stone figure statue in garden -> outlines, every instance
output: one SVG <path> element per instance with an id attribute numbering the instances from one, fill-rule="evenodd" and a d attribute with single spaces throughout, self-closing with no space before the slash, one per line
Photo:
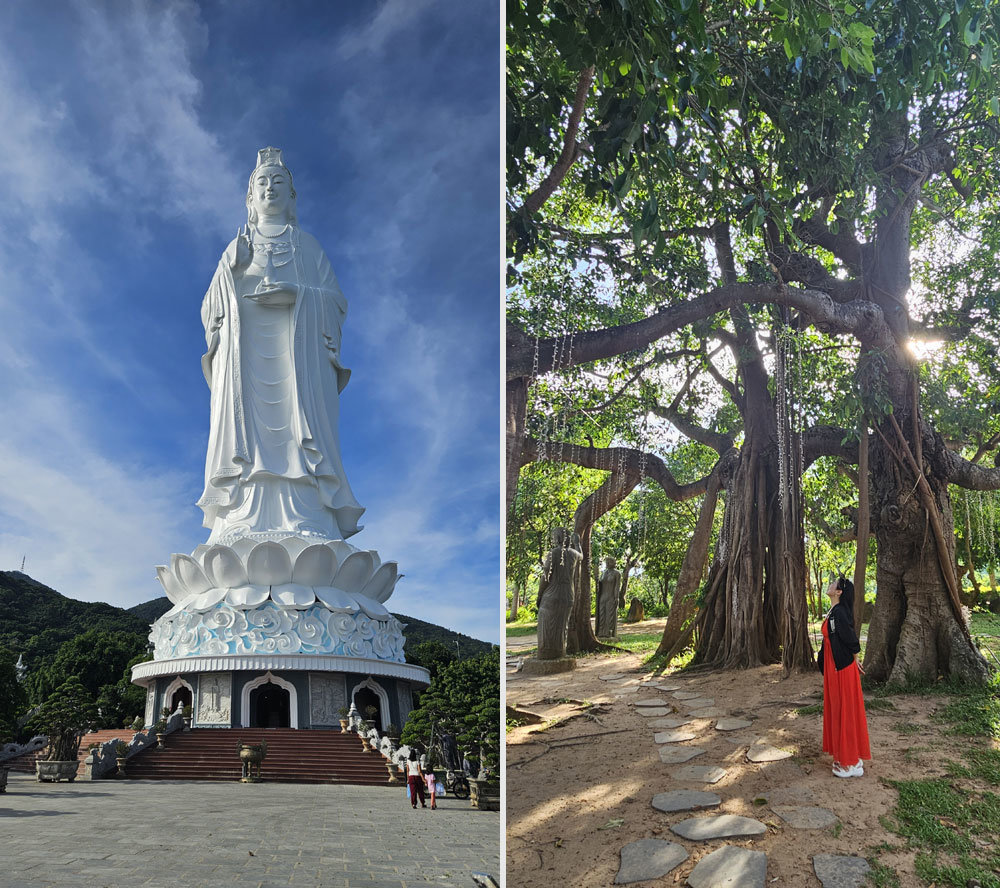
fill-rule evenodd
<path id="1" fill-rule="evenodd" d="M 351 377 L 340 358 L 341 329 L 348 307 L 327 257 L 317 241 L 297 225 L 294 183 L 279 149 L 265 148 L 258 153 L 257 165 L 250 177 L 246 198 L 248 221 L 223 253 L 203 302 L 201 314 L 208 346 L 201 365 L 211 390 L 211 423 L 203 493 L 198 503 L 204 512 L 204 525 L 212 530 L 208 542 L 230 544 L 243 536 L 262 541 L 274 530 L 320 540 L 345 539 L 358 531 L 358 520 L 364 511 L 353 495 L 342 464 L 338 431 L 339 395 Z"/>
<path id="2" fill-rule="evenodd" d="M 596 611 L 596 636 L 601 637 L 617 637 L 617 613 L 622 584 L 622 573 L 616 569 L 616 559 L 608 556 L 605 560 L 606 568 L 599 581 Z"/>
<path id="3" fill-rule="evenodd" d="M 552 546 L 544 562 L 538 597 L 537 651 L 536 660 L 551 660 L 565 657 L 566 651 L 568 623 L 572 609 L 582 561 L 582 552 L 569 531 L 562 528 L 554 528 L 551 533 Z"/>

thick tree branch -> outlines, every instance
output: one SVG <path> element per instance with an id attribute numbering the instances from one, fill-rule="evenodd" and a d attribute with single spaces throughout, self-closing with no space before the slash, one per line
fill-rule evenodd
<path id="1" fill-rule="evenodd" d="M 579 445 L 549 443 L 546 450 L 546 459 L 557 462 L 571 463 L 582 467 L 613 472 L 637 483 L 643 478 L 647 478 L 659 484 L 669 498 L 675 501 L 683 501 L 702 494 L 707 490 L 708 476 L 687 484 L 678 483 L 662 459 L 651 453 L 644 454 L 639 449 L 618 447 L 606 448 L 595 448 Z M 525 438 L 523 451 L 525 464 L 538 459 L 539 442 L 532 438 Z M 734 465 L 738 455 L 734 449 L 723 454 L 713 470 L 726 472 L 730 465 Z M 640 472 L 640 466 L 645 462 L 645 472 Z"/>
<path id="2" fill-rule="evenodd" d="M 721 454 L 733 447 L 734 436 L 721 434 L 699 426 L 684 415 L 673 405 L 656 405 L 651 409 L 654 414 L 670 422 L 676 429 L 689 438 L 711 448 Z"/>
<path id="3" fill-rule="evenodd" d="M 524 217 L 528 217 L 536 213 L 564 179 L 578 155 L 577 134 L 594 74 L 595 68 L 591 66 L 581 72 L 573 104 L 568 119 L 562 151 L 556 162 L 540 184 L 526 199 L 518 212 Z"/>
<path id="4" fill-rule="evenodd" d="M 1000 468 L 989 468 L 976 464 L 941 446 L 935 453 L 933 458 L 944 468 L 944 476 L 950 482 L 966 489 L 977 490 L 995 490 L 1000 489 Z"/>
<path id="5" fill-rule="evenodd" d="M 806 467 L 810 466 L 817 458 L 825 456 L 833 456 L 839 458 L 846 463 L 854 465 L 858 464 L 858 443 L 847 430 L 831 426 L 818 425 L 804 430 L 802 438 L 803 458 Z"/>
<path id="6" fill-rule="evenodd" d="M 842 261 L 854 275 L 860 277 L 863 272 L 865 248 L 852 233 L 846 232 L 833 233 L 824 221 L 817 214 L 808 219 L 800 220 L 793 225 L 793 231 L 802 240 L 826 250 Z"/>
<path id="7" fill-rule="evenodd" d="M 646 347 L 653 342 L 692 323 L 743 303 L 773 303 L 800 309 L 821 332 L 853 335 L 869 347 L 897 351 L 898 346 L 878 306 L 864 299 L 838 305 L 828 294 L 819 291 L 786 287 L 770 283 L 736 283 L 719 287 L 679 304 L 670 306 L 643 320 L 610 328 L 575 332 L 538 340 L 538 374 L 552 371 L 556 348 L 573 338 L 572 365 L 584 364 Z M 508 323 L 507 379 L 531 375 L 535 340 Z M 898 360 L 907 360 L 900 352 Z M 561 359 L 560 369 L 567 367 Z"/>

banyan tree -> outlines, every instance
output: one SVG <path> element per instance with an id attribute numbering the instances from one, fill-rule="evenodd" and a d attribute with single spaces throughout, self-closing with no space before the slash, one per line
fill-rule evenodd
<path id="1" fill-rule="evenodd" d="M 694 627 L 701 660 L 739 668 L 779 661 L 803 669 L 813 662 L 806 632 L 802 476 L 821 455 L 857 467 L 859 552 L 875 539 L 877 592 L 866 652 L 865 669 L 876 681 L 952 675 L 979 682 L 988 672 L 961 611 L 951 491 L 1000 489 L 1000 470 L 990 466 L 998 444 L 996 352 L 1000 283 L 995 253 L 999 240 L 997 40 L 1000 11 L 982 1 L 942 6 L 929 3 L 819 4 L 589 0 L 517 1 L 508 6 L 508 199 L 507 498 L 515 500 L 520 469 L 534 460 L 561 461 L 603 470 L 607 478 L 576 512 L 583 532 L 639 484 L 657 484 L 674 499 L 702 496 L 703 513 L 678 580 L 669 648 Z M 720 455 L 713 472 L 683 484 L 674 479 L 641 432 L 651 415 Z M 595 644 L 582 601 L 575 623 L 580 648 Z M 722 530 L 710 554 L 707 531 L 717 500 L 723 503 Z"/>

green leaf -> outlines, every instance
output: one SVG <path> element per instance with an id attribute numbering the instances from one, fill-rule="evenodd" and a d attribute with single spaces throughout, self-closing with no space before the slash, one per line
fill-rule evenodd
<path id="1" fill-rule="evenodd" d="M 630 63 L 623 61 L 619 64 L 618 68 L 621 75 L 624 76 L 628 75 L 631 69 Z"/>
<path id="2" fill-rule="evenodd" d="M 597 828 L 600 830 L 605 830 L 616 829 L 622 826 L 625 822 L 624 818 L 611 818 L 604 826 Z"/>
<path id="3" fill-rule="evenodd" d="M 968 46 L 973 46 L 978 43 L 981 35 L 981 30 L 975 17 L 968 23 L 963 31 L 963 41 Z"/>

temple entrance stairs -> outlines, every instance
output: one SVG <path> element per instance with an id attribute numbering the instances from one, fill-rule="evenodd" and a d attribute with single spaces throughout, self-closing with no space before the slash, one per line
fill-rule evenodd
<path id="1" fill-rule="evenodd" d="M 127 761 L 127 778 L 142 779 L 235 781 L 241 777 L 241 766 L 237 751 L 238 743 L 257 744 L 265 740 L 269 749 L 261 767 L 261 776 L 264 781 L 285 782 L 385 785 L 389 780 L 384 757 L 376 752 L 364 753 L 358 735 L 331 730 L 300 730 L 283 728 L 196 729 L 167 734 L 164 748 L 156 746 L 138 753 Z"/>

